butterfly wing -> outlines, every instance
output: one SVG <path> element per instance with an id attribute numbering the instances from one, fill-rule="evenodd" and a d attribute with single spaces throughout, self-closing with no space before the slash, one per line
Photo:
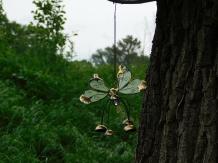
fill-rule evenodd
<path id="1" fill-rule="evenodd" d="M 96 90 L 104 92 L 108 92 L 109 90 L 105 85 L 104 81 L 101 79 L 94 79 L 90 80 L 90 87 Z"/>
<path id="2" fill-rule="evenodd" d="M 86 92 L 85 90 L 84 96 L 88 98 L 89 98 L 90 102 L 90 103 L 99 101 L 100 100 L 106 97 L 107 95 L 107 93 L 99 92 L 92 90 L 87 90 Z"/>
<path id="3" fill-rule="evenodd" d="M 118 76 L 118 81 L 119 87 L 118 85 L 119 89 L 120 89 L 124 88 L 129 82 L 131 79 L 131 72 L 129 71 L 125 71 L 125 72 L 118 74 L 117 78 Z"/>
<path id="4" fill-rule="evenodd" d="M 119 90 L 120 93 L 127 94 L 135 94 L 140 92 L 139 88 L 138 87 L 142 81 L 138 79 L 134 79 L 136 80 L 131 81 L 127 86 Z"/>

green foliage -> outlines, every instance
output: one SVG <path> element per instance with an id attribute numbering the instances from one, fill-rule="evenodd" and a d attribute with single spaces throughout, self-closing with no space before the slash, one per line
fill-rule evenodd
<path id="1" fill-rule="evenodd" d="M 61 17 L 61 9 L 56 11 L 57 7 L 58 1 L 34 1 L 38 7 L 36 16 L 36 20 L 46 18 L 44 22 L 40 20 L 38 26 L 31 25 L 23 26 L 15 22 L 10 22 L 5 16 L 1 17 L 0 26 L 0 162 L 18 163 L 19 162 L 35 163 L 42 162 L 59 163 L 63 162 L 88 163 L 112 163 L 110 162 L 128 163 L 133 161 L 136 144 L 137 134 L 130 134 L 124 133 L 121 122 L 126 118 L 121 105 L 120 111 L 112 108 L 110 116 L 110 126 L 115 132 L 114 137 L 108 137 L 92 131 L 99 122 L 102 109 L 105 105 L 105 101 L 99 104 L 94 104 L 89 106 L 85 106 L 79 102 L 79 97 L 83 90 L 87 89 L 89 85 L 88 79 L 90 79 L 94 73 L 98 73 L 101 77 L 105 79 L 106 85 L 110 86 L 114 83 L 113 76 L 113 67 L 108 64 L 93 66 L 89 61 L 75 61 L 73 62 L 65 60 L 62 55 L 57 55 L 57 51 L 53 49 L 53 45 L 63 45 L 53 38 L 59 37 L 56 33 L 61 34 L 63 22 L 59 22 L 58 29 L 54 23 L 50 21 L 55 18 L 54 11 Z M 141 104 L 141 95 L 127 97 L 131 107 L 131 115 L 137 126 L 138 124 L 139 111 Z M 130 65 L 129 68 L 133 74 L 133 78 L 143 78 L 147 67 L 147 62 L 143 64 L 135 65 Z M 41 37 L 48 35 L 49 32 L 49 37 L 45 39 Z M 51 23 L 48 30 L 45 27 Z M 55 28 L 56 32 L 50 30 Z"/>
<path id="2" fill-rule="evenodd" d="M 4 13 L 3 4 L 2 0 L 0 0 L 0 16 L 5 15 Z"/>
<path id="3" fill-rule="evenodd" d="M 60 49 L 65 45 L 66 37 L 63 33 L 64 26 L 66 18 L 64 16 L 65 12 L 63 8 L 62 1 L 63 0 L 35 0 L 32 2 L 36 5 L 36 9 L 37 10 L 33 11 L 34 15 L 34 20 L 36 21 L 37 31 L 38 40 L 40 41 L 41 45 L 44 45 L 46 50 L 50 50 L 52 54 L 56 54 L 58 51 Z"/>
<path id="4" fill-rule="evenodd" d="M 109 64 L 113 64 L 114 60 L 114 52 L 116 49 L 117 58 L 117 62 L 118 64 L 131 65 L 138 64 L 147 64 L 148 62 L 148 57 L 143 55 L 138 55 L 142 53 L 140 52 L 141 48 L 141 43 L 137 38 L 133 38 L 133 36 L 125 36 L 127 37 L 119 41 L 118 42 L 116 47 L 112 46 L 113 47 L 107 47 L 104 49 L 98 49 L 95 54 L 92 55 L 91 60 L 95 65 Z"/>
<path id="5" fill-rule="evenodd" d="M 136 143 L 136 134 L 130 135 L 123 132 L 121 122 L 125 117 L 122 112 L 118 113 L 113 109 L 111 113 L 111 127 L 116 131 L 116 135 L 112 137 L 106 137 L 93 131 L 96 125 L 100 120 L 102 104 L 94 104 L 89 106 L 85 106 L 80 103 L 78 98 L 82 91 L 89 86 L 87 80 L 95 71 L 108 79 L 107 83 L 112 83 L 112 78 L 107 77 L 112 68 L 108 66 L 103 66 L 98 69 L 94 68 L 90 63 L 84 61 L 78 62 L 67 63 L 65 77 L 61 76 L 57 76 L 57 72 L 51 70 L 46 73 L 47 69 L 42 69 L 32 62 L 32 66 L 27 68 L 28 64 L 23 63 L 21 66 L 11 58 L 7 59 L 1 56 L 0 61 L 1 70 L 0 85 L 0 144 L 1 148 L 0 155 L 1 160 L 5 162 L 72 162 L 126 162 L 132 162 Z M 141 98 L 140 95 L 135 97 L 129 97 L 135 102 L 130 105 L 135 107 L 132 112 L 133 118 L 137 122 Z M 20 59 L 19 63 L 24 58 Z"/>
<path id="6" fill-rule="evenodd" d="M 30 58 L 30 56 L 19 56 L 12 54 L 6 56 L 0 55 L 0 143 L 1 148 L 0 157 L 3 162 L 73 162 L 125 162 L 133 162 L 137 134 L 129 135 L 124 132 L 121 123 L 125 118 L 124 112 L 118 112 L 113 108 L 111 112 L 111 118 L 110 127 L 117 133 L 112 137 L 106 137 L 94 131 L 96 124 L 100 122 L 101 111 L 105 103 L 95 104 L 89 106 L 85 106 L 80 103 L 78 99 L 83 90 L 88 88 L 88 79 L 91 78 L 93 73 L 98 73 L 103 77 L 109 86 L 113 83 L 112 66 L 108 65 L 104 65 L 97 68 L 93 67 L 89 62 L 85 61 L 66 62 L 59 57 L 58 62 L 52 62 L 46 67 L 42 67 L 39 63 L 41 57 Z M 131 111 L 133 120 L 138 123 L 139 110 L 141 103 L 141 95 L 127 97 L 132 109 Z M 139 72 L 137 68 L 133 68 L 134 76 L 141 78 L 144 76 L 144 68 Z M 62 67 L 61 72 L 59 70 L 58 66 Z"/>

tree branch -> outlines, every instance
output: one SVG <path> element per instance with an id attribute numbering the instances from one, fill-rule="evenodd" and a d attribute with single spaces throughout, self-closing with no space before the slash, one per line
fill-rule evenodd
<path id="1" fill-rule="evenodd" d="M 109 1 L 117 3 L 126 4 L 136 4 L 149 2 L 156 1 L 154 0 L 109 0 Z"/>

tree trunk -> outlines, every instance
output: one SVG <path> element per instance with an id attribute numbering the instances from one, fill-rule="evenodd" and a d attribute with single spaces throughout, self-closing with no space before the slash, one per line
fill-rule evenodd
<path id="1" fill-rule="evenodd" d="M 218 163 L 218 0 L 159 0 L 157 3 L 157 25 L 153 43 L 153 47 L 151 57 L 151 62 L 148 75 L 147 74 L 148 87 L 145 93 L 140 125 L 138 143 L 136 154 L 136 162 L 141 163 Z"/>

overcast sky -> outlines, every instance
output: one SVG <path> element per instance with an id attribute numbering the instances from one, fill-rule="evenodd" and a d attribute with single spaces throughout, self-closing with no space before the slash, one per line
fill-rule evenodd
<path id="1" fill-rule="evenodd" d="M 67 21 L 65 27 L 65 32 L 68 34 L 72 34 L 73 31 L 79 34 L 73 38 L 75 45 L 75 51 L 77 55 L 77 59 L 89 59 L 90 57 L 97 49 L 112 45 L 113 41 L 113 20 L 114 4 L 105 0 L 64 0 Z M 125 37 L 127 35 L 132 35 L 138 38 L 143 42 L 146 43 L 142 45 L 145 47 L 145 51 L 149 56 L 152 43 L 153 35 L 155 28 L 156 5 L 155 1 L 143 4 L 137 5 L 117 5 L 117 38 L 118 40 Z M 33 20 L 31 11 L 34 10 L 34 5 L 32 4 L 32 0 L 3 0 L 4 8 L 6 12 L 9 19 L 14 20 L 18 22 L 23 24 L 27 24 Z"/>

